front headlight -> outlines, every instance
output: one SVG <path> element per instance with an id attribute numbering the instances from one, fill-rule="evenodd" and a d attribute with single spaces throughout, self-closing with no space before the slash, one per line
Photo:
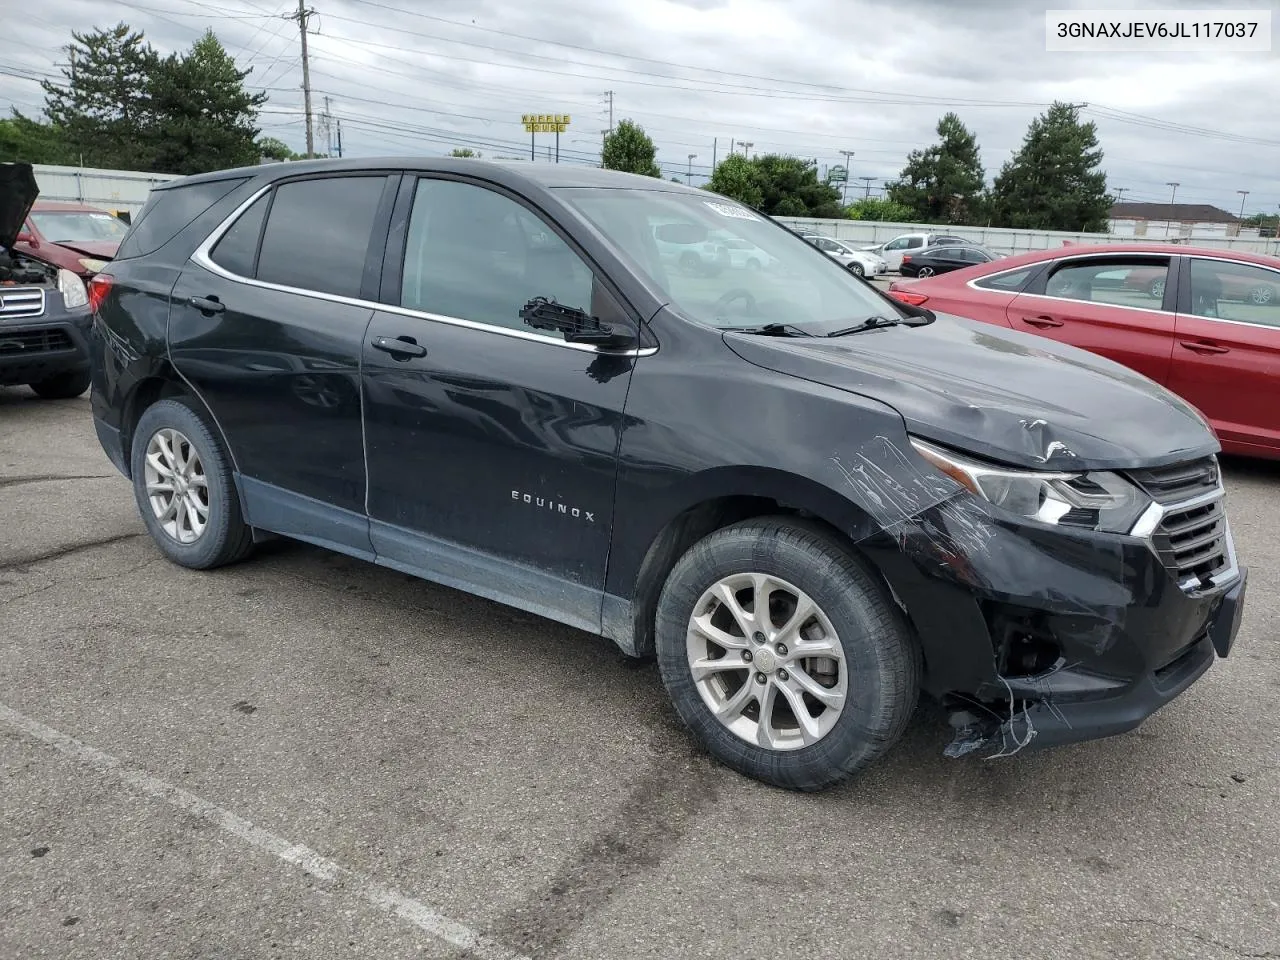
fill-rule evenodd
<path id="1" fill-rule="evenodd" d="M 1150 499 L 1132 483 L 1116 473 L 1101 471 L 1075 473 L 1026 471 L 997 466 L 966 457 L 912 437 L 912 447 L 926 460 L 970 491 L 994 505 L 1019 517 L 1044 523 L 1126 535 L 1150 504 Z"/>
<path id="2" fill-rule="evenodd" d="M 88 303 L 88 295 L 84 283 L 77 275 L 66 269 L 60 269 L 58 273 L 58 288 L 63 297 L 64 305 L 69 309 L 83 306 Z"/>
<path id="3" fill-rule="evenodd" d="M 86 270 L 93 273 L 101 272 L 107 266 L 108 261 L 100 259 L 86 258 L 80 258 L 77 262 Z"/>

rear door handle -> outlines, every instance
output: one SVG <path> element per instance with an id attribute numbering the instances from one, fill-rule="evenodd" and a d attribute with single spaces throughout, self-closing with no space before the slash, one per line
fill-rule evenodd
<path id="1" fill-rule="evenodd" d="M 420 358 L 426 356 L 428 350 L 408 337 L 393 338 L 381 336 L 373 338 L 371 344 L 374 348 L 390 354 L 397 360 L 406 360 L 412 358 Z"/>
<path id="2" fill-rule="evenodd" d="M 1023 321 L 1028 324 L 1036 327 L 1045 328 L 1060 327 L 1064 325 L 1062 321 L 1052 317 L 1044 315 L 1023 317 Z"/>
<path id="3" fill-rule="evenodd" d="M 1221 354 L 1229 352 L 1229 348 L 1210 343 L 1187 341 L 1179 341 L 1181 346 L 1191 351 L 1203 354 Z"/>
<path id="4" fill-rule="evenodd" d="M 189 298 L 188 303 L 202 312 L 210 314 L 218 313 L 222 312 L 226 309 L 224 304 L 215 296 L 207 297 L 198 297 L 194 296 Z"/>

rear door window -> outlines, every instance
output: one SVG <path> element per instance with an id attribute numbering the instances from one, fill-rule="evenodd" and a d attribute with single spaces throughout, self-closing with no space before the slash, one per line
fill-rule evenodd
<path id="1" fill-rule="evenodd" d="M 249 178 L 234 178 L 193 184 L 188 186 L 153 190 L 146 203 L 118 248 L 115 259 L 127 259 L 146 255 L 158 250 L 208 209 L 239 186 Z"/>
<path id="2" fill-rule="evenodd" d="M 1054 269 L 1045 282 L 1045 294 L 1052 297 L 1151 310 L 1161 310 L 1169 271 L 1169 258 L 1135 258 L 1110 257 L 1069 261 Z"/>
<path id="3" fill-rule="evenodd" d="M 356 175 L 289 182 L 277 187 L 263 235 L 257 265 L 257 279 L 266 283 L 353 298 L 359 297 L 372 230 L 386 180 L 384 175 Z"/>

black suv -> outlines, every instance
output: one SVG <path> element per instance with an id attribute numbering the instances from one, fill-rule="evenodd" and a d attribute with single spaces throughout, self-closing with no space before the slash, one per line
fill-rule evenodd
<path id="1" fill-rule="evenodd" d="M 179 564 L 203 569 L 238 560 L 272 533 L 300 539 L 525 609 L 608 638 L 634 657 L 655 656 L 679 715 L 718 758 L 740 771 L 789 788 L 818 789 L 863 768 L 899 737 L 923 689 L 949 709 L 956 732 L 948 753 L 994 755 L 1129 731 L 1228 654 L 1239 624 L 1245 579 L 1226 522 L 1213 433 L 1194 409 L 1150 381 L 1109 361 L 1051 341 L 906 306 L 881 295 L 785 228 L 730 200 L 670 182 L 571 165 L 418 159 L 307 161 L 186 178 L 155 190 L 96 289 L 93 410 L 102 447 L 133 484 L 141 514 L 162 552 Z M 710 234 L 736 236 L 771 255 L 771 269 L 696 275 L 667 267 L 658 244 L 699 244 Z"/>
<path id="2" fill-rule="evenodd" d="M 38 396 L 48 399 L 67 399 L 79 396 L 91 385 L 87 344 L 91 318 L 88 294 L 81 278 L 29 254 L 18 254 L 11 249 L 39 193 L 32 166 L 25 163 L 0 163 L 0 386 L 30 385 Z"/>

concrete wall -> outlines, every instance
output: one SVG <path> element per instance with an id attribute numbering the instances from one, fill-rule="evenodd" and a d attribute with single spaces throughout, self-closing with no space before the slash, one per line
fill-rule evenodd
<path id="1" fill-rule="evenodd" d="M 40 190 L 40 199 L 65 202 L 78 202 L 111 210 L 125 210 L 134 215 L 140 210 L 153 186 L 179 177 L 173 175 L 37 164 L 32 167 Z"/>
<path id="2" fill-rule="evenodd" d="M 1082 244 L 1099 244 L 1133 242 L 1164 242 L 1163 221 L 1158 228 L 1148 223 L 1146 235 L 1135 237 L 1133 233 L 1104 234 L 1022 230 L 968 226 L 952 226 L 778 217 L 777 221 L 789 227 L 808 230 L 862 246 L 883 243 L 902 233 L 930 232 L 958 236 L 978 243 L 996 253 L 1006 255 L 1059 247 L 1065 243 Z M 1280 256 L 1280 240 L 1269 240 L 1197 234 L 1194 238 L 1181 240 L 1196 245 Z M 1168 240 L 1178 239 L 1177 225 L 1172 225 Z"/>

